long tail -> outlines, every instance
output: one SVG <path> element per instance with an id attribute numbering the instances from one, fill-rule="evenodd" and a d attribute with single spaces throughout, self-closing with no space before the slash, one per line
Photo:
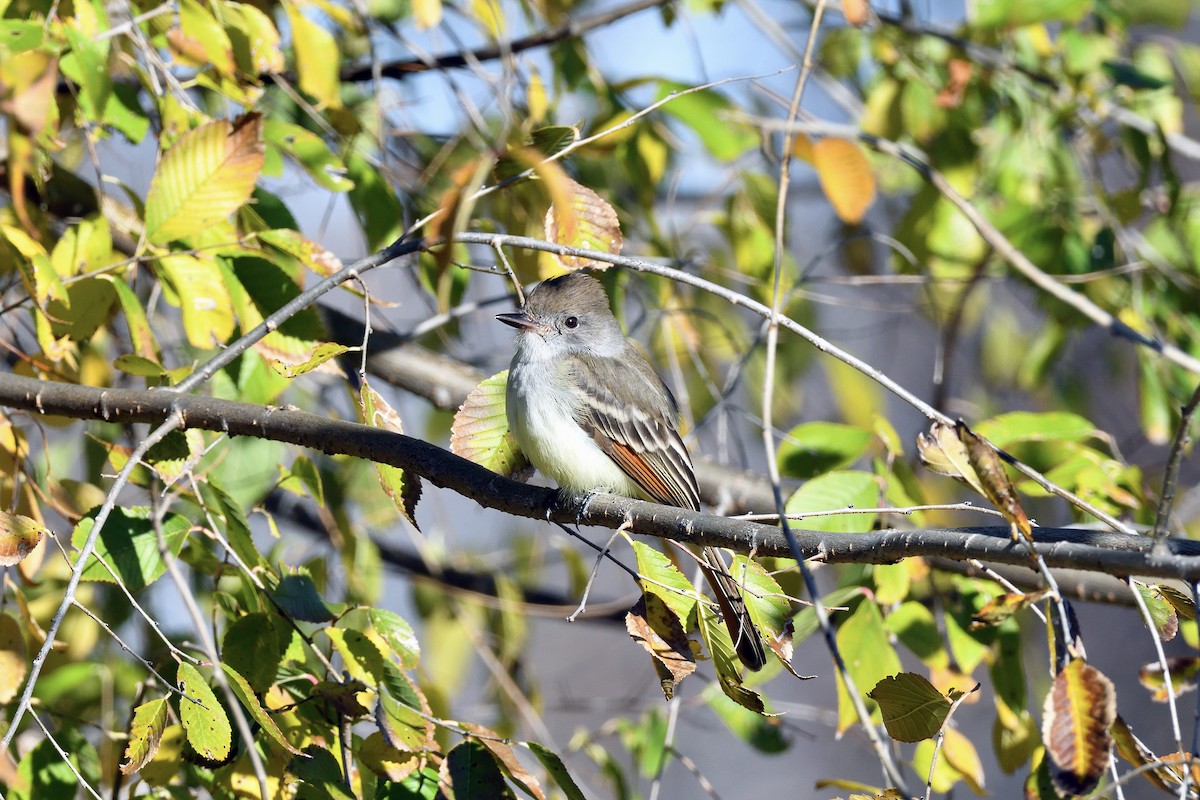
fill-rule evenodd
<path id="1" fill-rule="evenodd" d="M 705 547 L 702 552 L 701 568 L 712 588 L 739 658 L 748 670 L 758 671 L 766 664 L 766 654 L 763 642 L 756 627 L 750 617 L 743 598 L 721 555 L 712 547 Z"/>

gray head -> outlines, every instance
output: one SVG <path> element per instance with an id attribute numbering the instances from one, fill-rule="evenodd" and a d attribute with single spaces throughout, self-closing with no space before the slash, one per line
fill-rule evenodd
<path id="1" fill-rule="evenodd" d="M 603 286 L 598 280 L 582 272 L 572 272 L 542 282 L 529 294 L 521 312 L 498 314 L 497 319 L 519 330 L 518 346 L 559 354 L 583 352 L 599 355 L 616 355 L 625 345 L 624 335 L 610 308 Z"/>

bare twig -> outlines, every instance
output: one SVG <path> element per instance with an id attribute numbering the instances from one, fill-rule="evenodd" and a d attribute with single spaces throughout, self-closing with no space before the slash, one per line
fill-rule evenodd
<path id="1" fill-rule="evenodd" d="M 1170 515 L 1176 492 L 1178 477 L 1184 451 L 1190 442 L 1190 428 L 1192 419 L 1200 403 L 1200 383 L 1183 409 L 1180 421 L 1171 445 L 1163 479 L 1163 485 L 1157 509 L 1153 534 L 1157 539 L 1169 534 Z"/>

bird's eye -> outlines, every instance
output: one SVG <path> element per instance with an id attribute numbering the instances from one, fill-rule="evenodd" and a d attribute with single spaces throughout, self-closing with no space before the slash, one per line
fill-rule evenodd
<path id="1" fill-rule="evenodd" d="M 578 318 L 574 316 L 569 316 L 564 322 L 565 326 L 570 329 L 574 329 L 578 326 L 579 322 Z"/>

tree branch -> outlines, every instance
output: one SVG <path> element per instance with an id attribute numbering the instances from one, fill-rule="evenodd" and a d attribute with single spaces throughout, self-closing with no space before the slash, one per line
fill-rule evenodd
<path id="1" fill-rule="evenodd" d="M 175 413 L 181 426 L 282 441 L 330 453 L 350 455 L 399 467 L 490 508 L 525 517 L 615 528 L 630 521 L 638 534 L 787 558 L 790 553 L 779 528 L 608 495 L 579 496 L 515 482 L 426 442 L 406 436 L 305 412 L 175 393 L 160 389 L 140 390 L 105 389 L 39 380 L 9 374 L 0 376 L 0 405 L 41 413 L 127 424 L 160 422 Z M 904 530 L 887 530 L 858 534 L 838 534 L 793 530 L 804 557 L 827 562 L 890 563 L 912 556 L 970 559 L 1025 566 L 1030 558 L 1024 546 L 1012 540 L 1007 526 Z M 1168 537 L 1161 553 L 1151 552 L 1153 538 L 1066 528 L 1035 528 L 1036 548 L 1049 566 L 1107 573 L 1188 580 L 1200 580 L 1200 542 Z"/>
<path id="2" fill-rule="evenodd" d="M 503 44 L 490 45 L 466 52 L 457 52 L 426 59 L 417 58 L 380 64 L 379 76 L 398 80 L 417 73 L 465 67 L 476 62 L 489 61 L 527 50 L 552 44 L 565 39 L 577 38 L 588 32 L 650 8 L 667 5 L 674 0 L 634 0 L 634 1 L 591 16 L 572 19 Z M 342 68 L 339 77 L 342 82 L 362 82 L 374 80 L 375 76 L 370 63 Z"/>

